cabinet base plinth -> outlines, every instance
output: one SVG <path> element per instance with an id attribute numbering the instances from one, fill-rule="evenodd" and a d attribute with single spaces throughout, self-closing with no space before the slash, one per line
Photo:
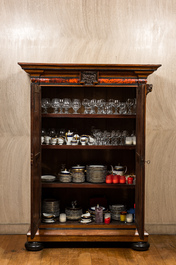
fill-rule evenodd
<path id="1" fill-rule="evenodd" d="M 27 237 L 28 242 L 25 244 L 29 244 L 29 248 L 27 245 L 26 249 L 31 250 L 41 250 L 39 249 L 35 249 L 35 245 L 30 247 L 30 244 L 34 243 L 37 244 L 40 242 L 44 244 L 45 243 L 50 243 L 48 242 L 56 243 L 63 242 L 61 243 L 82 242 L 96 242 L 98 243 L 103 242 L 116 243 L 125 242 L 132 243 L 132 249 L 139 250 L 143 251 L 148 249 L 149 248 L 148 237 L 148 233 L 144 232 L 144 238 L 145 239 L 141 240 L 138 233 L 136 229 L 109 229 L 105 230 L 101 229 L 62 229 L 39 229 L 33 239 L 31 239 L 31 234 L 32 233 L 28 232 Z M 28 249 L 31 248 L 33 249 Z"/>
<path id="2" fill-rule="evenodd" d="M 42 250 L 44 246 L 43 245 L 41 242 L 29 242 L 29 241 L 25 243 L 25 246 L 26 250 L 31 251 L 38 251 Z"/>
<path id="3" fill-rule="evenodd" d="M 134 242 L 131 244 L 131 248 L 134 250 L 139 251 L 145 251 L 149 249 L 150 245 L 148 242 Z"/>

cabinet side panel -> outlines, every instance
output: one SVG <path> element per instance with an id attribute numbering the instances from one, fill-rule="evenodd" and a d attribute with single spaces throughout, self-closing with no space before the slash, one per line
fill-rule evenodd
<path id="1" fill-rule="evenodd" d="M 33 238 L 34 237 L 39 225 L 41 218 L 41 144 L 40 139 L 41 139 L 40 135 L 41 131 L 41 90 L 39 85 L 31 83 L 31 88 L 31 238 Z"/>
<path id="2" fill-rule="evenodd" d="M 136 225 L 141 239 L 144 239 L 144 203 L 145 193 L 144 195 L 145 189 L 145 119 L 146 113 L 145 115 L 146 109 L 146 85 L 142 84 L 137 87 L 137 101 L 136 122 L 136 133 L 137 137 L 136 148 L 136 181 L 135 202 L 136 206 L 135 219 Z"/>

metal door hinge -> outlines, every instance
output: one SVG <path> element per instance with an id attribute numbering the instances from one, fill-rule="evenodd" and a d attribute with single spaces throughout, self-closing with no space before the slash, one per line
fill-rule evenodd
<path id="1" fill-rule="evenodd" d="M 151 161 L 149 160 L 144 160 L 142 157 L 141 162 L 141 163 L 145 164 L 144 163 L 150 164 Z"/>

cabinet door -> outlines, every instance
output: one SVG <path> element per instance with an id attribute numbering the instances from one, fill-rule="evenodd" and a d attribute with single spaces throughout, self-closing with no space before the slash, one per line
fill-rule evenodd
<path id="1" fill-rule="evenodd" d="M 137 137 L 136 148 L 136 180 L 135 201 L 136 206 L 135 213 L 135 220 L 139 235 L 141 239 L 144 239 L 144 210 L 145 204 L 144 206 L 145 190 L 145 138 L 145 128 L 146 96 L 146 86 L 147 85 L 143 84 L 137 87 L 136 96 L 137 100 L 136 121 L 136 133 Z"/>
<path id="2" fill-rule="evenodd" d="M 41 136 L 40 138 L 41 130 L 41 89 L 39 85 L 32 83 L 31 86 L 31 238 L 33 238 L 38 228 L 39 224 L 41 220 Z"/>

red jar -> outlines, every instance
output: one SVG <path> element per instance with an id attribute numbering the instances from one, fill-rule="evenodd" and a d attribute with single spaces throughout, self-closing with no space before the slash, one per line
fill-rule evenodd
<path id="1" fill-rule="evenodd" d="M 120 176 L 120 182 L 121 184 L 125 184 L 126 182 L 126 177 L 124 176 Z"/>
<path id="2" fill-rule="evenodd" d="M 128 178 L 127 182 L 128 180 L 128 184 L 131 184 L 129 185 L 133 184 L 133 177 L 128 177 Z"/>
<path id="3" fill-rule="evenodd" d="M 115 184 L 119 183 L 119 176 L 117 175 L 113 175 L 113 183 Z"/>
<path id="4" fill-rule="evenodd" d="M 113 180 L 113 175 L 107 175 L 106 178 L 106 182 L 107 184 L 111 184 Z"/>

